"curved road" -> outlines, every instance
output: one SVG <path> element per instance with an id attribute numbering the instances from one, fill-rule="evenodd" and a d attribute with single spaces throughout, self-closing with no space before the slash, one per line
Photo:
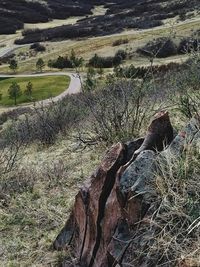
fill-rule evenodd
<path id="1" fill-rule="evenodd" d="M 44 73 L 34 74 L 8 75 L 0 74 L 0 78 L 4 78 L 21 77 L 34 77 L 53 76 L 57 76 L 62 75 L 71 77 L 70 78 L 70 83 L 68 87 L 64 92 L 59 95 L 58 96 L 47 99 L 40 101 L 35 102 L 34 105 L 47 105 L 53 102 L 59 101 L 60 100 L 64 97 L 68 95 L 75 94 L 81 92 L 81 80 L 80 76 L 74 73 L 56 72 L 54 73 Z M 28 104 L 25 104 L 22 106 L 26 105 Z M 56 84 L 55 85 L 56 87 Z"/>
<path id="2" fill-rule="evenodd" d="M 55 102 L 60 100 L 67 95 L 76 94 L 80 92 L 81 92 L 81 77 L 74 73 L 57 72 L 53 73 L 48 73 L 30 74 L 12 75 L 0 74 L 0 78 L 7 77 L 9 78 L 14 77 L 32 77 L 51 76 L 55 76 L 62 75 L 69 76 L 70 78 L 70 82 L 69 86 L 64 92 L 57 96 L 50 99 L 47 99 L 40 101 L 35 102 L 34 104 L 41 105 L 39 104 L 47 105 L 52 102 Z M 11 53 L 20 46 L 16 45 L 12 46 L 14 47 L 8 47 L 10 48 L 5 47 L 1 49 L 0 50 L 0 58 L 1 58 Z"/>

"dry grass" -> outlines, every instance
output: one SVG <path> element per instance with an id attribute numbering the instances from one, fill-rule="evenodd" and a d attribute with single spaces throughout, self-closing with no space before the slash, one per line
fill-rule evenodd
<path id="1" fill-rule="evenodd" d="M 184 266 L 195 267 L 200 266 L 200 184 L 200 165 L 199 167 L 200 153 L 199 148 L 188 146 L 180 157 L 176 155 L 171 155 L 166 158 L 160 157 L 157 161 L 157 169 L 155 176 L 154 189 L 157 193 L 155 199 L 152 203 L 147 215 L 141 223 L 140 229 L 136 234 L 135 242 L 132 249 L 134 249 L 130 255 L 130 266 L 140 266 L 141 262 L 145 262 L 145 266 L 170 267 Z M 189 265 L 183 265 L 187 263 Z"/>
<path id="2" fill-rule="evenodd" d="M 156 242 L 155 246 L 152 246 L 152 251 L 148 252 L 150 253 L 155 249 L 159 250 L 158 246 L 160 247 L 161 257 L 166 260 L 171 261 L 172 266 L 185 259 L 185 260 L 189 259 L 192 261 L 200 264 L 200 213 L 199 209 L 200 203 L 200 168 L 199 164 L 200 156 L 200 151 L 199 151 L 189 146 L 184 152 L 183 156 L 178 158 L 174 156 L 167 162 L 159 161 L 159 170 L 156 176 L 157 194 L 158 194 L 160 203 L 158 208 L 152 217 L 152 224 L 156 225 L 161 229 L 156 238 Z"/>
<path id="3" fill-rule="evenodd" d="M 63 226 L 67 218 L 79 186 L 82 181 L 83 177 L 88 176 L 98 163 L 100 153 L 99 148 L 91 149 L 86 149 L 82 152 L 75 149 L 77 144 L 65 139 L 61 139 L 52 147 L 47 148 L 34 145 L 26 149 L 20 159 L 17 166 L 13 172 L 5 176 L 1 176 L 0 185 L 1 190 L 0 197 L 0 249 L 1 261 L 0 266 L 4 267 L 7 266 L 19 267 L 30 266 L 58 266 L 63 254 L 58 252 L 54 253 L 51 248 L 52 243 L 59 231 Z"/>

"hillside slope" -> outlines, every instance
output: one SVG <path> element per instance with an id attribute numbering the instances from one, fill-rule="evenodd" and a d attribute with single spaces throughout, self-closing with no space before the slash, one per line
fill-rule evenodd
<path id="1" fill-rule="evenodd" d="M 188 1 L 168 1 L 154 0 L 146 1 L 142 0 L 122 1 L 117 0 L 110 4 L 109 1 L 103 1 L 107 10 L 106 14 L 97 16 L 88 17 L 78 20 L 76 24 L 72 25 L 65 25 L 42 30 L 28 31 L 24 34 L 24 38 L 16 42 L 17 44 L 21 44 L 58 39 L 71 39 L 75 38 L 108 35 L 121 32 L 126 29 L 146 29 L 156 27 L 162 25 L 166 19 L 173 18 L 180 20 L 184 20 L 189 17 L 193 17 L 197 15 L 200 7 L 200 3 L 196 0 Z M 87 3 L 84 8 L 89 6 Z"/>
<path id="2" fill-rule="evenodd" d="M 7 0 L 0 3 L 0 34 L 6 34 L 15 33 L 16 30 L 23 28 L 23 23 L 31 23 L 46 22 L 52 19 L 57 18 L 57 19 L 66 18 L 70 16 L 79 16 L 84 15 L 91 14 L 91 10 L 94 5 L 87 3 L 83 3 L 86 1 L 81 1 L 79 0 L 75 2 L 75 4 L 73 0 L 49 0 L 45 3 L 44 1 L 40 2 L 36 1 L 32 2 L 24 0 Z"/>
<path id="3" fill-rule="evenodd" d="M 37 0 L 33 1 L 21 0 L 6 0 L 0 3 L 0 30 L 0 34 L 7 34 L 14 33 L 19 29 L 23 28 L 24 23 L 33 23 L 46 22 L 53 19 L 64 19 L 73 16 L 86 16 L 92 13 L 92 8 L 97 5 L 103 5 L 107 8 L 107 12 L 104 16 L 104 20 L 102 20 L 102 16 L 97 16 L 93 18 L 87 18 L 80 22 L 77 27 L 81 28 L 86 27 L 85 34 L 86 36 L 91 35 L 87 32 L 98 25 L 97 34 L 100 35 L 103 33 L 108 31 L 109 33 L 118 31 L 122 28 L 147 28 L 160 25 L 163 19 L 174 17 L 179 15 L 183 18 L 190 12 L 196 12 L 200 6 L 199 0 L 185 1 L 187 0 L 179 1 L 174 1 L 152 0 L 148 1 L 144 0 L 133 0 L 129 1 L 115 0 L 112 1 L 108 0 L 103 0 L 99 1 L 95 0 L 79 0 L 75 1 L 71 0 L 51 0 L 41 1 Z M 56 29 L 56 31 L 69 31 L 68 27 L 63 28 Z M 58 36 L 53 36 L 53 38 L 60 37 Z M 48 33 L 43 32 L 44 35 Z"/>

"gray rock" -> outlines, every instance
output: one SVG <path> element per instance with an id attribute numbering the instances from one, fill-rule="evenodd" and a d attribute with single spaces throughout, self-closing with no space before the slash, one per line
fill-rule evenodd
<path id="1" fill-rule="evenodd" d="M 184 149 L 187 145 L 194 144 L 195 140 L 197 141 L 200 136 L 199 132 L 200 130 L 200 125 L 198 120 L 194 118 L 192 119 L 191 119 L 184 129 L 178 134 L 169 146 L 169 147 L 162 152 L 161 152 L 159 157 L 164 157 L 168 159 L 169 160 L 173 160 L 174 157 L 181 156 L 181 154 Z"/>
<path id="2" fill-rule="evenodd" d="M 156 157 L 156 153 L 150 150 L 146 150 L 146 151 L 141 152 L 134 162 L 132 162 L 123 174 L 120 180 L 120 188 L 122 192 L 122 193 L 126 193 L 130 191 L 135 194 L 143 195 L 147 196 L 147 193 L 152 193 L 152 189 L 150 189 L 149 184 L 153 177 L 154 162 Z"/>

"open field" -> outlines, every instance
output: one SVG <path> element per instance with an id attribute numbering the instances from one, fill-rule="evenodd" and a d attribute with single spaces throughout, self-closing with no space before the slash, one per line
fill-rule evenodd
<path id="1" fill-rule="evenodd" d="M 0 101 L 0 105 L 4 105 L 9 106 L 14 105 L 14 100 L 9 98 L 8 94 L 8 90 L 10 86 L 13 82 L 15 82 L 19 84 L 22 91 L 22 95 L 18 98 L 17 97 L 17 102 L 18 104 L 27 103 L 31 101 L 24 93 L 27 83 L 30 82 L 32 83 L 33 87 L 32 97 L 34 101 L 37 101 L 46 99 L 52 97 L 54 97 L 62 93 L 68 87 L 70 80 L 70 78 L 66 76 L 47 76 L 43 77 L 39 77 L 11 78 L 0 78 L 0 93 L 2 94 L 2 98 Z"/>

